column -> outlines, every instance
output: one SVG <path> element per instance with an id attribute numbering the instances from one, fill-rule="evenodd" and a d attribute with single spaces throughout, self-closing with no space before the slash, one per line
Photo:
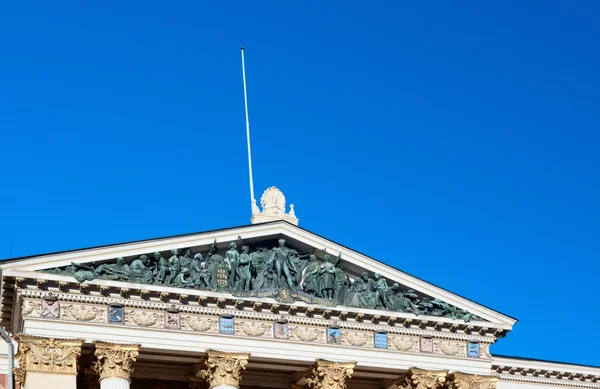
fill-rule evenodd
<path id="1" fill-rule="evenodd" d="M 396 386 L 400 389 L 438 389 L 445 388 L 447 379 L 448 371 L 446 370 L 435 370 L 433 371 L 416 368 L 413 367 L 409 369 L 407 373 L 401 375 L 396 382 Z"/>
<path id="2" fill-rule="evenodd" d="M 241 378 L 241 372 L 246 369 L 250 353 L 232 353 L 213 350 L 206 350 L 207 356 L 202 362 L 195 366 L 195 376 L 191 378 L 191 384 L 197 384 L 199 379 L 205 380 L 208 384 L 208 389 L 239 389 Z"/>
<path id="3" fill-rule="evenodd" d="M 310 367 L 304 375 L 306 386 L 311 389 L 346 389 L 346 379 L 350 379 L 356 365 L 356 362 L 335 362 L 319 359 L 317 359 L 312 367 Z"/>
<path id="4" fill-rule="evenodd" d="M 95 355 L 97 359 L 94 365 L 94 369 L 99 375 L 100 389 L 129 389 L 131 380 L 130 376 L 133 370 L 133 364 L 136 360 L 139 353 L 139 345 L 135 344 L 119 344 L 100 342 L 96 342 Z"/>
<path id="5" fill-rule="evenodd" d="M 15 380 L 20 388 L 29 389 L 76 389 L 77 368 L 83 340 L 69 339 L 53 339 L 20 334 L 17 338 L 19 345 L 19 350 L 16 356 L 19 366 L 15 371 Z"/>
<path id="6" fill-rule="evenodd" d="M 492 376 L 477 375 L 455 372 L 450 375 L 450 385 L 451 389 L 496 389 L 496 383 L 499 378 Z"/>

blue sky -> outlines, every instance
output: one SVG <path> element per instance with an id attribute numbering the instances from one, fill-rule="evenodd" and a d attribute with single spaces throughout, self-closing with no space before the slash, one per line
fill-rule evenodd
<path id="1" fill-rule="evenodd" d="M 256 198 L 268 187 L 276 184 L 295 205 L 301 226 L 520 320 L 511 333 L 491 348 L 494 353 L 599 365 L 600 338 L 593 335 L 600 317 L 597 305 L 600 246 L 599 68 L 597 2 L 368 2 L 230 2 L 220 5 L 197 2 L 34 2 L 5 4 L 0 20 L 0 129 L 3 151 L 0 155 L 0 257 L 20 256 L 248 224 L 250 214 L 239 46 L 246 46 L 248 84 Z"/>

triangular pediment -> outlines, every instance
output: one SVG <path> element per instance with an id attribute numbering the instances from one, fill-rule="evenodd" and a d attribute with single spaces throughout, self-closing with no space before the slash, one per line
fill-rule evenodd
<path id="1" fill-rule="evenodd" d="M 476 322 L 509 331 L 516 320 L 456 295 L 308 231 L 285 222 L 272 222 L 228 229 L 38 256 L 4 262 L 0 267 L 5 274 L 25 275 L 30 273 L 74 279 L 81 283 L 108 282 L 116 284 L 125 283 L 155 287 L 176 288 L 220 294 L 242 299 L 273 299 L 284 304 L 305 304 L 323 307 L 341 307 L 350 311 L 355 310 L 381 311 L 399 313 L 406 315 L 464 322 Z"/>

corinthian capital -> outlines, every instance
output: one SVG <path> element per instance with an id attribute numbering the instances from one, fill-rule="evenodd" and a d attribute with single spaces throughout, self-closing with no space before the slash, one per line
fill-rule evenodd
<path id="1" fill-rule="evenodd" d="M 218 386 L 229 386 L 239 388 L 242 371 L 246 368 L 250 354 L 248 353 L 233 353 L 211 350 L 207 350 L 207 357 L 197 366 L 196 377 L 204 379 L 209 384 L 209 389 Z"/>
<path id="2" fill-rule="evenodd" d="M 410 368 L 408 372 L 404 374 L 402 374 L 396 382 L 396 385 L 401 389 L 440 389 L 446 387 L 446 379 L 448 372 L 447 370 L 437 370 L 433 371 L 415 368 Z"/>
<path id="3" fill-rule="evenodd" d="M 455 372 L 450 376 L 450 385 L 451 389 L 496 389 L 497 377 L 489 376 L 477 375 Z"/>
<path id="4" fill-rule="evenodd" d="M 36 372 L 66 374 L 77 374 L 77 367 L 78 359 L 81 354 L 81 348 L 84 340 L 68 339 L 54 339 L 25 335 L 21 335 L 16 338 L 19 342 L 19 350 L 16 356 L 20 366 L 17 372 L 18 380 L 23 381 L 25 377 L 25 372 Z"/>
<path id="5" fill-rule="evenodd" d="M 133 370 L 133 364 L 136 360 L 139 353 L 139 345 L 135 344 L 117 344 L 101 342 L 96 342 L 95 355 L 97 359 L 93 367 L 95 371 L 99 374 L 99 381 L 105 378 L 114 377 L 122 378 L 130 381 L 130 376 Z"/>
<path id="6" fill-rule="evenodd" d="M 344 362 L 340 363 L 319 359 L 318 359 L 312 367 L 305 373 L 306 383 L 309 389 L 346 389 L 346 379 L 349 379 L 353 373 L 356 362 Z"/>

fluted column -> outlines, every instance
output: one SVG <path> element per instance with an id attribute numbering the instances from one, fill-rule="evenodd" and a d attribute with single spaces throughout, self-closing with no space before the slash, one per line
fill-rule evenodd
<path id="1" fill-rule="evenodd" d="M 197 382 L 198 378 L 206 381 L 209 389 L 239 389 L 241 379 L 242 379 L 241 373 L 246 368 L 250 354 L 248 353 L 232 353 L 213 350 L 206 350 L 207 355 L 205 359 L 196 366 L 195 376 L 191 378 L 192 383 Z"/>
<path id="2" fill-rule="evenodd" d="M 457 372 L 455 372 L 450 375 L 450 385 L 449 385 L 451 389 L 496 389 L 496 383 L 499 378 L 491 376 L 476 375 Z"/>
<path id="3" fill-rule="evenodd" d="M 401 375 L 396 382 L 397 387 L 400 389 L 440 389 L 446 386 L 447 382 L 448 370 L 427 370 L 416 368 L 410 368 L 407 373 Z"/>
<path id="4" fill-rule="evenodd" d="M 317 359 L 312 367 L 310 367 L 304 375 L 306 386 L 311 389 L 346 389 L 346 379 L 350 379 L 356 365 L 356 362 L 334 362 L 321 359 Z"/>
<path id="5" fill-rule="evenodd" d="M 117 344 L 101 342 L 96 342 L 95 355 L 97 359 L 94 365 L 94 369 L 99 375 L 100 389 L 129 389 L 131 380 L 130 376 L 133 371 L 133 364 L 136 360 L 139 353 L 139 345 L 135 344 Z"/>
<path id="6" fill-rule="evenodd" d="M 16 358 L 19 363 L 19 368 L 15 370 L 15 380 L 20 388 L 29 389 L 43 388 L 48 389 L 76 389 L 76 377 L 79 358 L 83 340 L 73 339 L 54 339 L 25 335 L 21 335 L 16 338 L 19 342 L 19 349 Z"/>

